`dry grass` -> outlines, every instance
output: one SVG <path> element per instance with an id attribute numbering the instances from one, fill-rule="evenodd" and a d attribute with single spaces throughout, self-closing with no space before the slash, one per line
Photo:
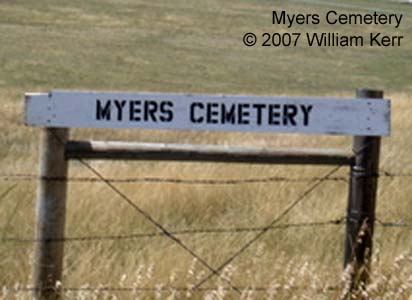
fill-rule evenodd
<path id="1" fill-rule="evenodd" d="M 404 48 L 385 52 L 366 49 L 342 49 L 315 51 L 300 48 L 290 52 L 280 49 L 273 51 L 246 49 L 238 43 L 242 31 L 274 29 L 267 24 L 266 13 L 273 8 L 270 1 L 218 1 L 192 2 L 180 0 L 172 4 L 153 1 L 74 1 L 71 5 L 45 1 L 1 1 L 0 6 L 0 173 L 37 173 L 39 129 L 23 127 L 23 92 L 48 91 L 53 88 L 173 91 L 227 93 L 352 96 L 354 88 L 364 86 L 382 87 L 392 101 L 393 117 L 391 138 L 383 138 L 381 168 L 391 172 L 412 173 L 410 104 L 412 100 L 410 77 L 411 42 L 407 41 Z M 217 290 L 183 292 L 169 287 L 190 287 L 207 274 L 207 270 L 168 238 L 162 237 L 112 241 L 69 242 L 65 244 L 64 287 L 84 287 L 92 291 L 67 291 L 65 299 L 274 299 L 339 299 L 343 292 L 342 254 L 344 235 L 343 225 L 318 228 L 293 228 L 272 230 L 227 267 L 223 273 L 237 286 L 251 288 L 266 287 L 266 291 L 244 291 L 241 297 L 229 290 L 223 279 L 215 278 L 203 286 Z M 203 185 L 144 183 L 116 183 L 134 202 L 170 230 L 210 228 L 261 227 L 266 225 L 309 186 L 304 183 L 253 183 L 238 185 Z M 102 183 L 69 183 L 66 236 L 109 235 L 155 232 L 155 228 Z M 323 175 L 330 170 L 326 167 L 229 165 L 223 164 L 133 162 L 96 162 L 91 163 L 105 176 L 112 178 L 142 177 L 203 178 L 222 179 L 279 176 L 298 178 Z M 350 137 L 193 132 L 89 130 L 72 130 L 72 137 L 78 139 L 127 140 L 151 142 L 201 143 L 266 147 L 329 147 L 350 149 Z M 411 229 L 376 227 L 372 281 L 363 292 L 367 299 L 412 299 Z M 33 237 L 36 182 L 22 181 L 0 201 L 0 236 Z M 32 243 L 0 242 L 0 286 L 4 286 L 1 299 L 31 299 L 26 291 L 15 291 L 30 285 Z M 342 182 L 326 182 L 293 210 L 282 222 L 301 222 L 337 219 L 345 215 L 348 186 Z M 256 233 L 181 235 L 180 239 L 214 267 L 223 262 Z M 409 178 L 380 178 L 377 214 L 379 219 L 412 222 Z M 149 287 L 155 290 L 117 292 L 94 290 L 98 286 L 121 287 Z M 80 163 L 72 162 L 69 176 L 93 176 Z M 17 183 L 11 181 L 0 181 L 0 195 Z M 288 4 L 289 9 L 309 11 L 313 8 L 296 4 Z M 382 1 L 374 1 L 380 8 L 400 9 Z M 409 35 L 411 22 L 407 20 L 400 32 Z M 348 170 L 342 169 L 336 175 L 346 176 Z M 326 10 L 324 6 L 313 6 L 319 10 Z"/>
<path id="2" fill-rule="evenodd" d="M 186 270 L 178 267 L 171 270 L 163 282 L 155 278 L 157 263 L 139 264 L 134 273 L 124 273 L 117 281 L 111 280 L 117 286 L 113 288 L 106 284 L 92 285 L 84 282 L 75 289 L 68 288 L 64 293 L 64 299 L 77 299 L 81 300 L 90 299 L 165 299 L 169 300 L 188 299 L 221 300 L 227 299 L 256 300 L 295 299 L 342 299 L 346 294 L 345 285 L 346 279 L 345 274 L 333 284 L 324 277 L 330 270 L 312 265 L 307 262 L 297 264 L 283 256 L 279 256 L 273 263 L 271 269 L 272 275 L 267 278 L 268 283 L 264 288 L 260 285 L 261 279 L 257 274 L 247 271 L 242 276 L 247 276 L 249 285 L 240 287 L 240 293 L 232 291 L 222 279 L 217 281 L 213 288 L 204 288 L 200 290 L 194 290 L 193 286 L 206 274 L 198 266 L 197 260 L 193 260 Z M 392 299 L 397 300 L 411 300 L 412 282 L 411 270 L 412 260 L 412 255 L 402 254 L 394 259 L 392 264 L 383 268 L 378 262 L 374 261 L 375 269 L 371 282 L 353 295 L 353 299 L 374 300 Z M 11 287 L 4 287 L 0 293 L 0 299 L 6 300 L 13 299 L 19 300 L 32 299 L 25 285 L 16 284 Z M 222 272 L 222 278 L 233 281 L 240 274 L 236 265 L 228 265 Z M 140 288 L 147 286 L 151 287 L 145 291 Z M 185 283 L 179 285 L 179 281 Z M 59 284 L 59 288 L 64 287 Z"/>
<path id="3" fill-rule="evenodd" d="M 157 237 L 116 241 L 69 242 L 65 244 L 65 286 L 72 287 L 158 287 L 158 291 L 137 292 L 103 292 L 95 291 L 67 292 L 67 299 L 102 299 L 116 296 L 120 299 L 157 299 L 181 299 L 187 294 L 177 290 L 163 290 L 162 287 L 188 287 L 207 274 L 207 270 L 166 237 Z M 344 233 L 343 225 L 321 228 L 294 228 L 273 230 L 233 262 L 229 270 L 231 281 L 241 287 L 268 287 L 270 291 L 250 293 L 246 291 L 243 299 L 270 299 L 270 293 L 276 293 L 273 299 L 339 299 L 343 289 L 341 264 Z M 274 217 L 307 188 L 308 183 L 257 183 L 219 186 L 151 183 L 115 183 L 122 191 L 169 230 L 210 228 L 262 227 L 269 223 Z M 157 230 L 103 184 L 72 182 L 69 186 L 66 236 L 97 236 L 152 232 Z M 325 175 L 329 167 L 268 166 L 182 163 L 128 162 L 96 162 L 91 164 L 106 177 L 115 178 L 142 177 L 193 178 L 260 178 L 268 176 L 305 177 Z M 408 299 L 412 269 L 408 252 L 412 247 L 410 238 L 411 230 L 376 227 L 372 284 L 364 291 L 372 295 L 370 299 Z M 299 222 L 338 219 L 344 215 L 346 207 L 347 185 L 342 182 L 326 182 L 288 215 L 282 222 Z M 1 203 L 0 219 L 4 220 L 3 236 L 33 237 L 35 182 L 21 182 Z M 411 172 L 407 165 L 400 169 L 401 162 L 411 159 L 407 150 L 410 137 L 407 108 L 411 100 L 405 95 L 391 95 L 393 106 L 393 136 L 383 139 L 382 168 L 389 171 Z M 250 135 L 246 141 L 241 134 L 204 133 L 202 139 L 217 144 L 259 145 L 264 147 L 297 146 L 348 147 L 351 141 L 347 138 L 289 136 L 284 142 L 284 136 Z M 4 141 L 21 141 L 19 147 L 6 153 L 3 162 L 3 173 L 35 173 L 37 156 L 37 130 L 24 127 L 17 122 L 3 127 Z M 178 237 L 213 266 L 219 265 L 256 233 L 182 235 Z M 411 221 L 408 178 L 382 178 L 380 182 L 377 215 L 379 219 Z M 16 243 L 1 243 L 0 248 L 1 267 L 0 280 L 12 292 L 16 281 L 22 286 L 29 284 L 32 244 Z M 203 287 L 226 288 L 216 291 L 193 292 L 188 299 L 232 299 L 236 297 L 224 281 L 215 278 Z M 162 133 L 162 138 L 171 141 L 200 142 L 200 137 L 190 133 Z M 151 132 L 126 132 L 121 139 L 132 140 L 156 141 L 160 138 Z M 111 133 L 104 131 L 77 131 L 72 134 L 77 138 L 111 139 Z M 72 162 L 69 176 L 93 177 L 82 165 Z M 4 107 L 10 117 L 22 114 L 16 101 Z M 13 185 L 13 182 L 1 182 L 2 191 Z M 348 170 L 340 170 L 337 176 L 345 176 Z"/>

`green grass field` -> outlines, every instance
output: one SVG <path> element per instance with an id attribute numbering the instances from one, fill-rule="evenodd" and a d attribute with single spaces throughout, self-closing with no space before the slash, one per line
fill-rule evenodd
<path id="1" fill-rule="evenodd" d="M 296 95 L 354 97 L 356 87 L 381 88 L 392 101 L 392 135 L 382 141 L 381 169 L 395 173 L 412 173 L 411 139 L 412 63 L 412 6 L 388 1 L 297 1 L 237 0 L 177 1 L 118 0 L 55 1 L 0 0 L 0 174 L 36 174 L 38 167 L 38 145 L 40 129 L 24 127 L 24 92 L 44 92 L 55 89 L 142 91 L 274 95 Z M 64 287 L 90 287 L 92 291 L 67 292 L 64 299 L 185 299 L 240 299 L 222 279 L 214 278 L 203 286 L 217 290 L 183 292 L 162 287 L 190 287 L 209 272 L 168 238 L 157 237 L 114 241 L 66 242 L 65 247 Z M 244 292 L 241 299 L 339 299 L 342 292 L 342 269 L 344 226 L 273 229 L 224 269 L 224 276 L 240 287 L 271 287 L 267 291 Z M 115 184 L 134 201 L 170 231 L 205 228 L 263 227 L 268 224 L 286 207 L 311 185 L 307 182 L 280 182 L 231 185 L 204 185 L 140 182 Z M 284 9 L 292 13 L 324 13 L 333 8 L 341 12 L 353 12 L 373 10 L 403 12 L 405 16 L 399 29 L 388 26 L 349 26 L 327 27 L 323 24 L 295 27 L 299 32 L 334 31 L 341 33 L 365 34 L 372 31 L 406 36 L 400 48 L 308 48 L 245 47 L 241 39 L 246 32 L 286 32 L 288 28 L 271 25 L 271 10 Z M 69 186 L 66 235 L 72 237 L 114 235 L 155 232 L 155 228 L 102 183 L 71 182 Z M 294 178 L 322 176 L 330 171 L 330 167 L 292 166 L 259 166 L 200 163 L 102 162 L 91 163 L 104 176 L 112 178 L 148 177 L 192 179 L 241 179 L 280 176 Z M 271 148 L 284 147 L 332 147 L 350 149 L 351 137 L 192 132 L 89 130 L 72 130 L 72 138 L 82 139 L 239 145 Z M 376 230 L 372 282 L 367 291 L 370 299 L 412 299 L 412 230 L 377 226 Z M 9 181 L 0 176 L 0 236 L 34 238 L 36 181 Z M 33 244 L 0 241 L 0 299 L 31 299 L 27 291 L 15 292 L 14 288 L 29 286 L 33 251 Z M 282 222 L 308 222 L 338 219 L 345 216 L 348 184 L 338 181 L 324 183 L 295 208 Z M 412 222 L 411 186 L 408 177 L 379 179 L 377 215 L 380 220 Z M 216 268 L 257 233 L 180 235 L 181 240 Z M 93 289 L 100 286 L 121 287 L 149 287 L 157 290 L 144 292 L 130 291 L 104 292 Z M 70 164 L 70 176 L 94 177 L 80 162 Z M 347 176 L 348 170 L 343 168 L 334 175 Z"/>

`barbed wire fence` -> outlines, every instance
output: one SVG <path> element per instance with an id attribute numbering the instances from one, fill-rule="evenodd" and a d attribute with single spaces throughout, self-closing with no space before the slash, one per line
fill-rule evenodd
<path id="1" fill-rule="evenodd" d="M 283 182 L 287 182 L 291 183 L 298 182 L 313 182 L 321 179 L 324 181 L 337 181 L 348 182 L 348 178 L 343 176 L 331 176 L 327 178 L 318 177 L 314 176 L 310 177 L 299 177 L 269 176 L 271 177 L 247 178 L 217 179 L 186 179 L 162 177 L 141 177 L 119 178 L 105 178 L 105 181 L 115 183 L 164 183 L 204 185 L 231 185 L 260 183 Z M 103 180 L 93 177 L 72 177 L 64 178 L 39 176 L 34 174 L 26 173 L 0 173 L 0 181 L 9 181 L 13 182 L 24 181 L 36 181 L 41 179 L 53 181 L 84 182 L 84 183 L 101 182 Z M 395 173 L 381 170 L 381 172 L 375 176 L 381 178 L 412 178 L 412 173 Z"/>
<path id="2" fill-rule="evenodd" d="M 82 164 L 92 172 L 96 177 L 75 177 L 63 178 L 53 177 L 47 178 L 27 173 L 0 173 L 0 181 L 14 183 L 0 194 L 0 202 L 10 195 L 18 186 L 21 182 L 44 180 L 86 183 L 103 182 L 147 219 L 155 225 L 158 231 L 133 233 L 122 235 L 102 235 L 72 236 L 56 239 L 48 239 L 47 242 L 53 242 L 62 243 L 112 241 L 131 240 L 145 238 L 165 237 L 170 238 L 208 269 L 210 273 L 195 284 L 189 287 L 170 286 L 148 287 L 112 287 L 108 286 L 88 287 L 64 287 L 62 291 L 69 292 L 137 292 L 176 291 L 180 292 L 193 291 L 205 292 L 217 290 L 213 287 L 203 287 L 202 285 L 214 276 L 219 276 L 224 268 L 239 256 L 256 241 L 268 231 L 292 228 L 324 227 L 331 226 L 341 226 L 345 224 L 346 216 L 334 219 L 312 222 L 298 222 L 277 224 L 285 216 L 299 203 L 303 201 L 324 182 L 328 181 L 343 182 L 349 182 L 347 177 L 334 175 L 340 168 L 339 166 L 334 168 L 322 177 L 287 177 L 277 176 L 254 178 L 208 179 L 188 179 L 165 177 L 141 177 L 119 178 L 107 178 L 86 162 L 81 160 Z M 310 186 L 293 201 L 266 226 L 262 227 L 196 228 L 173 230 L 167 230 L 148 214 L 135 205 L 133 201 L 113 184 L 118 183 L 166 183 L 188 185 L 234 185 L 268 183 L 273 182 L 287 182 L 291 183 L 302 182 L 310 183 Z M 196 253 L 185 245 L 178 237 L 185 235 L 212 234 L 233 234 L 236 233 L 257 233 L 254 237 L 217 268 L 212 267 Z M 382 227 L 398 228 L 402 230 L 412 230 L 412 222 L 406 222 L 402 220 L 383 220 L 375 218 L 375 224 Z M 267 292 L 271 287 L 257 287 L 235 286 L 230 280 L 226 280 L 229 287 L 219 287 L 220 289 L 242 293 L 246 291 L 261 292 Z M 27 237 L 8 236 L 4 234 L 0 241 L 6 243 L 24 243 L 28 244 L 37 243 L 43 241 Z M 396 179 L 412 177 L 412 173 L 395 173 L 382 170 L 376 176 L 380 178 Z M 323 291 L 334 291 L 339 289 L 339 285 L 322 287 Z M 17 291 L 34 291 L 37 287 L 19 287 Z M 298 290 L 306 288 L 301 286 L 291 286 L 287 288 Z"/>

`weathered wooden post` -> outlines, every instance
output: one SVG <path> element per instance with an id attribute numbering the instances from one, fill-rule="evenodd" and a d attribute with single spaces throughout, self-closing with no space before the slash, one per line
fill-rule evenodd
<path id="1" fill-rule="evenodd" d="M 40 181 L 38 189 L 36 215 L 37 219 L 36 230 L 36 238 L 34 264 L 33 270 L 34 292 L 34 299 L 39 300 L 54 300 L 60 298 L 60 291 L 57 285 L 62 279 L 63 251 L 63 242 L 65 222 L 66 196 L 68 164 L 64 157 L 65 149 L 65 144 L 68 138 L 69 129 L 43 128 L 40 150 Z"/>
<path id="2" fill-rule="evenodd" d="M 369 278 L 370 264 L 372 249 L 375 214 L 375 209 L 377 190 L 380 148 L 381 140 L 380 136 L 355 136 L 353 140 L 354 163 L 351 167 L 347 214 L 346 235 L 344 264 L 350 278 L 349 294 L 363 284 L 367 282 Z M 357 98 L 383 98 L 383 92 L 374 90 L 361 89 L 357 91 Z"/>

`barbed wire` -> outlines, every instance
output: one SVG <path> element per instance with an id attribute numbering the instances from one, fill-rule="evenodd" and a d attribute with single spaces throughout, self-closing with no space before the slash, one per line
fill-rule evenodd
<path id="1" fill-rule="evenodd" d="M 149 292 L 168 292 L 172 291 L 183 292 L 207 292 L 219 290 L 230 291 L 231 288 L 221 286 L 217 287 L 200 287 L 196 289 L 189 285 L 185 287 L 175 286 L 159 285 L 155 287 L 144 287 L 134 286 L 120 287 L 100 286 L 92 287 L 88 286 L 80 287 L 63 287 L 58 289 L 64 292 L 142 292 L 140 291 Z M 277 285 L 275 286 L 263 287 L 243 286 L 238 288 L 243 292 L 247 291 L 250 292 L 266 292 L 285 289 L 286 290 L 306 290 L 313 287 L 306 286 L 290 285 L 281 286 Z M 8 291 L 23 292 L 31 292 L 39 290 L 41 288 L 31 287 L 11 287 Z M 338 285 L 328 285 L 317 289 L 319 291 L 336 291 L 342 288 Z"/>
<path id="2" fill-rule="evenodd" d="M 280 176 L 272 176 L 274 177 L 254 178 L 245 178 L 223 179 L 188 179 L 160 177 L 147 177 L 125 178 L 107 178 L 107 181 L 113 183 L 136 183 L 140 182 L 147 183 L 166 183 L 183 184 L 218 185 L 230 185 L 254 183 L 285 182 L 313 182 L 321 179 L 321 177 L 311 177 L 291 178 Z M 80 182 L 103 182 L 99 178 L 81 177 L 69 177 L 65 178 L 59 177 L 44 177 L 31 174 L 0 174 L 0 181 L 33 181 L 42 180 L 57 181 Z M 347 182 L 349 178 L 343 177 L 331 177 L 326 181 L 343 181 Z"/>
<path id="3" fill-rule="evenodd" d="M 291 178 L 278 176 L 274 177 L 254 178 L 210 179 L 187 179 L 156 177 L 147 177 L 116 179 L 107 178 L 100 173 L 96 168 L 81 158 L 76 158 L 80 163 L 96 176 L 92 178 L 88 177 L 42 177 L 32 174 L 0 174 L 0 180 L 7 181 L 29 181 L 40 180 L 84 182 L 99 182 L 103 183 L 159 230 L 158 232 L 127 235 L 91 237 L 68 237 L 60 239 L 35 240 L 12 238 L 3 238 L 2 241 L 47 242 L 85 241 L 109 239 L 110 240 L 163 236 L 169 238 L 208 269 L 211 272 L 199 280 L 191 289 L 198 290 L 210 279 L 215 276 L 222 278 L 230 286 L 228 289 L 241 293 L 241 289 L 232 284 L 231 280 L 222 277 L 221 273 L 225 267 L 238 257 L 244 252 L 266 233 L 270 230 L 277 228 L 285 228 L 309 226 L 324 226 L 333 224 L 338 225 L 342 223 L 344 219 L 321 222 L 317 222 L 294 224 L 278 224 L 282 219 L 300 203 L 306 199 L 308 199 L 308 195 L 318 188 L 324 181 L 348 181 L 347 177 L 341 177 L 332 176 L 341 168 L 339 166 L 333 169 L 325 175 L 321 177 Z M 312 183 L 308 188 L 278 214 L 267 226 L 259 228 L 205 229 L 190 229 L 179 231 L 169 231 L 146 211 L 141 208 L 113 183 L 126 182 L 145 182 L 168 183 L 199 184 L 220 184 L 225 185 L 247 183 L 256 183 L 285 181 L 292 182 L 303 181 Z M 196 253 L 184 243 L 176 236 L 186 234 L 215 233 L 254 232 L 258 232 L 255 236 L 247 241 L 243 246 L 227 259 L 217 268 L 213 267 L 204 259 Z M 412 174 L 402 173 L 396 174 L 385 171 L 382 171 L 378 174 L 369 177 L 388 177 L 392 178 L 401 177 L 412 177 Z M 381 222 L 380 224 L 387 227 L 396 225 L 395 223 Z M 58 135 L 53 133 L 56 140 L 63 144 Z"/>
<path id="4" fill-rule="evenodd" d="M 118 235 L 108 235 L 76 236 L 44 240 L 28 238 L 12 237 L 6 237 L 0 238 L 0 242 L 19 242 L 23 243 L 52 242 L 83 242 L 104 241 L 127 240 L 163 237 L 166 235 L 161 232 L 150 232 L 148 233 L 137 233 Z M 237 227 L 233 228 L 211 228 L 189 229 L 185 229 L 173 231 L 169 231 L 172 235 L 190 235 L 213 234 L 231 234 L 257 232 L 262 230 L 266 227 Z M 289 223 L 281 224 L 270 227 L 269 230 L 284 230 L 292 228 L 326 227 L 327 226 L 337 226 L 345 224 L 346 216 L 338 219 L 333 219 L 325 221 L 311 222 Z M 376 224 L 383 227 L 390 227 L 412 229 L 412 222 L 394 221 L 382 221 L 378 219 L 375 219 Z"/>
<path id="5" fill-rule="evenodd" d="M 384 227 L 392 227 L 399 228 L 412 229 L 412 222 L 396 221 L 384 221 L 375 218 L 376 223 L 381 226 Z"/>
<path id="6" fill-rule="evenodd" d="M 241 291 L 237 287 L 232 284 L 231 280 L 221 276 L 221 273 L 225 266 L 232 261 L 253 244 L 273 226 L 277 223 L 295 207 L 299 203 L 305 199 L 308 195 L 322 184 L 326 178 L 328 178 L 336 173 L 341 168 L 339 166 L 333 169 L 313 184 L 302 194 L 288 206 L 267 226 L 260 231 L 233 255 L 227 260 L 217 269 L 213 267 L 205 260 L 174 235 L 170 232 L 147 212 L 140 207 L 115 185 L 107 180 L 99 171 L 90 164 L 81 158 L 77 158 L 78 161 L 116 194 L 129 205 L 167 237 L 173 241 L 190 255 L 198 260 L 200 264 L 207 268 L 210 272 L 193 287 L 197 289 L 212 277 L 217 276 L 229 284 L 230 287 L 240 295 Z M 65 144 L 61 139 L 59 135 L 53 131 L 49 131 L 59 143 L 64 146 Z"/>
<path id="7" fill-rule="evenodd" d="M 33 243 L 46 241 L 49 242 L 80 242 L 110 240 L 125 240 L 129 239 L 152 238 L 165 236 L 165 234 L 161 232 L 152 232 L 150 233 L 137 233 L 125 235 L 88 236 L 78 237 L 66 237 L 58 239 L 50 239 L 44 240 L 24 238 L 8 237 L 0 239 L 3 242 L 16 242 Z M 263 230 L 265 227 L 239 227 L 237 228 L 217 228 L 195 229 L 186 229 L 174 231 L 170 231 L 171 234 L 176 235 L 186 235 L 209 234 L 218 234 L 241 233 L 254 232 Z M 307 227 L 317 227 L 337 225 L 341 225 L 346 218 L 341 218 L 325 221 L 282 224 L 270 227 L 271 230 Z"/>
<path id="8" fill-rule="evenodd" d="M 304 177 L 300 177 L 271 176 L 267 177 L 247 178 L 214 179 L 190 179 L 166 177 L 140 177 L 118 178 L 106 178 L 106 181 L 112 183 L 165 183 L 202 185 L 225 185 L 248 184 L 259 183 L 282 182 L 314 182 L 322 179 L 323 178 L 318 176 Z M 55 181 L 82 182 L 90 183 L 99 182 L 103 182 L 101 179 L 93 177 L 51 177 L 39 176 L 34 174 L 24 173 L 14 173 L 4 174 L 0 174 L 0 181 L 33 181 L 42 180 Z M 376 175 L 370 175 L 367 177 L 393 178 L 412 177 L 412 173 L 394 173 L 386 171 L 381 171 Z M 348 182 L 349 178 L 344 176 L 331 176 L 323 181 L 337 181 Z"/>

